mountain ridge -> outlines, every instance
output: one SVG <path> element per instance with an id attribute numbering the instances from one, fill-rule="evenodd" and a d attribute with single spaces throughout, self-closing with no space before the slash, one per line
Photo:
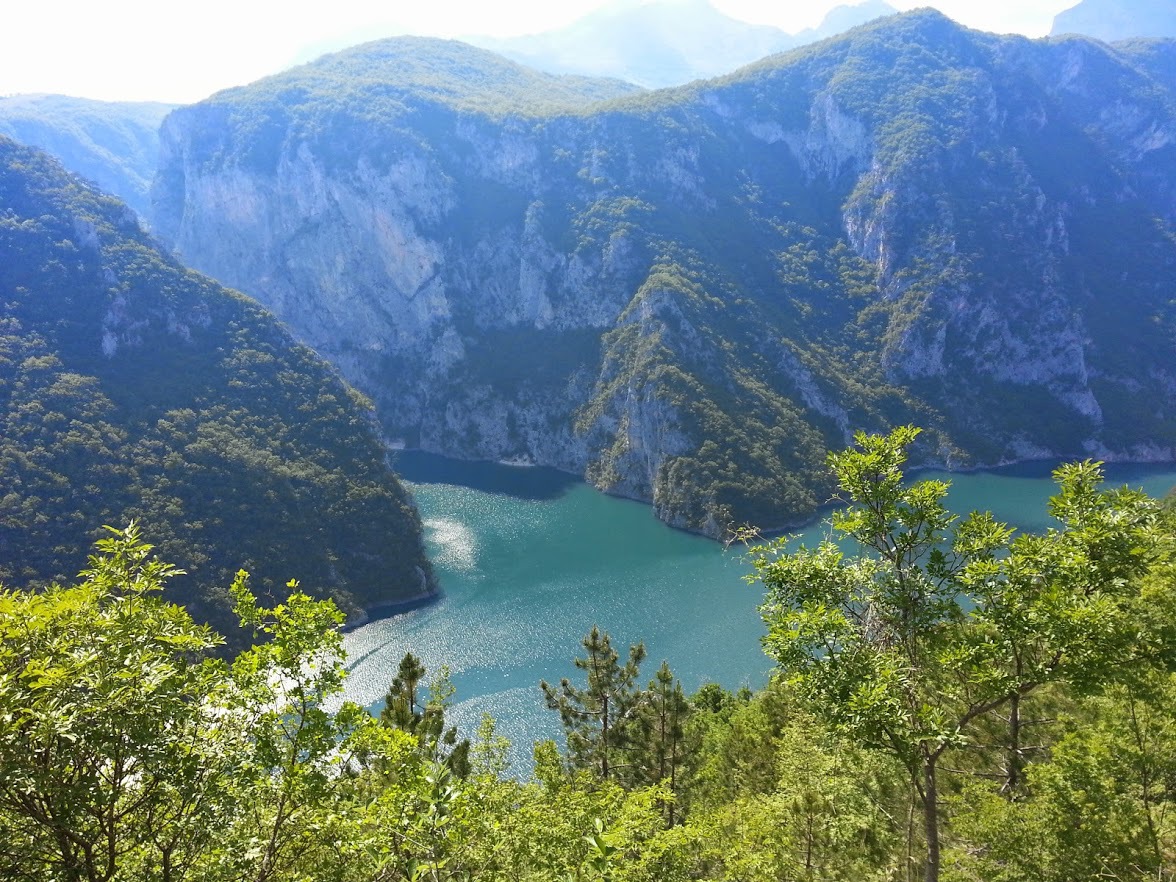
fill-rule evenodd
<path id="1" fill-rule="evenodd" d="M 148 217 L 150 206 L 149 194 L 158 156 L 158 130 L 163 118 L 178 105 L 150 102 L 106 102 L 60 95 L 32 94 L 0 98 L 0 133 L 29 146 L 41 149 L 57 157 L 71 171 L 96 183 L 100 188 L 121 198 L 143 218 Z"/>
<path id="2" fill-rule="evenodd" d="M 1074 6 L 1059 13 L 1054 20 L 1050 35 L 1081 34 L 1109 42 L 1138 38 L 1176 38 L 1176 9 L 1171 4 L 1154 0 L 1082 0 Z"/>

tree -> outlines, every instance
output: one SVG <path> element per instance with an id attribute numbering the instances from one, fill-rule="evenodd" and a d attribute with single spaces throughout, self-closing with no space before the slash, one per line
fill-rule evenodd
<path id="1" fill-rule="evenodd" d="M 247 584 L 248 575 L 241 571 L 230 588 L 241 624 L 265 638 L 234 660 L 219 712 L 234 728 L 241 760 L 233 775 L 233 795 L 240 808 L 219 836 L 219 847 L 210 857 L 205 875 L 260 882 L 300 876 L 299 869 L 320 848 L 331 848 L 328 821 L 352 800 L 352 777 L 371 762 L 371 729 L 379 728 L 365 709 L 348 702 L 332 713 L 326 707 L 341 690 L 345 674 L 340 633 L 343 617 L 332 601 L 318 601 L 298 590 L 298 582 L 289 582 L 289 599 L 271 609 L 259 607 Z"/>
<path id="2" fill-rule="evenodd" d="M 855 447 L 828 458 L 849 505 L 831 516 L 833 533 L 857 543 L 862 553 L 848 555 L 830 538 L 814 549 L 787 550 L 784 539 L 752 549 L 755 568 L 767 591 L 761 611 L 768 628 L 765 647 L 827 722 L 861 744 L 891 752 L 904 764 L 922 809 L 926 852 L 925 879 L 937 882 L 940 864 L 939 762 L 947 750 L 967 743 L 977 724 L 999 709 L 1011 709 L 1006 782 L 1015 786 L 1021 759 L 1016 704 L 1047 682 L 1067 682 L 1081 690 L 1097 689 L 1152 652 L 1152 641 L 1138 639 L 1141 622 L 1134 605 L 1155 544 L 1155 506 L 1142 492 L 1102 489 L 1100 464 L 1089 461 L 1062 466 L 1054 473 L 1059 490 L 1050 502 L 1050 512 L 1061 524 L 1040 535 L 1020 535 L 985 512 L 958 519 L 943 505 L 949 484 L 939 481 L 906 482 L 903 467 L 919 429 L 903 426 L 884 436 L 857 434 Z"/>
<path id="3" fill-rule="evenodd" d="M 323 707 L 339 692 L 343 675 L 337 607 L 295 591 L 273 610 L 259 607 L 240 572 L 231 587 L 241 621 L 267 638 L 229 664 L 209 656 L 221 640 L 160 595 L 176 568 L 156 560 L 134 524 L 101 540 L 77 587 L 51 586 L 40 594 L 0 591 L 0 878 L 19 880 L 61 879 L 76 882 L 227 880 L 238 882 L 327 877 L 316 869 L 337 862 L 339 841 L 380 858 L 383 839 L 352 820 L 381 797 L 365 786 L 380 769 L 425 790 L 413 737 L 379 727 L 364 709 L 348 702 L 332 713 Z M 401 788 L 393 794 L 404 805 L 416 796 Z"/>
<path id="4" fill-rule="evenodd" d="M 447 666 L 443 666 L 438 675 L 427 687 L 428 701 L 419 702 L 418 691 L 428 671 L 418 657 L 409 652 L 401 660 L 398 671 L 385 697 L 385 705 L 380 714 L 380 720 L 383 725 L 400 729 L 416 736 L 421 747 L 429 759 L 445 763 L 458 777 L 465 778 L 470 772 L 469 750 L 469 739 L 458 740 L 456 727 L 445 728 L 445 710 L 454 692 Z"/>
<path id="5" fill-rule="evenodd" d="M 412 732 L 419 726 L 423 716 L 423 708 L 418 712 L 417 691 L 427 672 L 425 667 L 418 657 L 408 651 L 399 664 L 397 674 L 394 678 L 385 697 L 385 704 L 380 714 L 381 723 Z"/>
<path id="6" fill-rule="evenodd" d="M 674 826 L 676 819 L 676 798 L 678 791 L 678 776 L 685 752 L 685 724 L 690 708 L 679 682 L 675 679 L 667 662 L 663 661 L 654 679 L 650 680 L 638 716 L 638 731 L 636 740 L 644 756 L 643 768 L 645 783 L 666 782 L 672 799 L 665 805 L 666 826 Z"/>
<path id="7" fill-rule="evenodd" d="M 956 814 L 955 828 L 962 842 L 945 855 L 956 879 L 983 879 L 989 882 L 1066 882 L 1077 879 L 1166 880 L 1174 879 L 1172 810 L 1176 802 L 1176 739 L 1173 732 L 1174 684 L 1169 673 L 1154 673 L 1141 696 L 1134 687 L 1117 686 L 1104 694 L 1078 702 L 1057 725 L 1061 735 L 1050 745 L 1048 760 L 1033 763 L 1025 769 L 1026 787 L 1018 799 L 1011 801 L 978 786 L 965 787 Z"/>
<path id="8" fill-rule="evenodd" d="M 540 685 L 549 708 L 558 711 L 566 734 L 569 756 L 574 767 L 594 770 L 601 780 L 628 779 L 633 769 L 628 752 L 632 748 L 636 729 L 636 712 L 642 693 L 637 683 L 640 665 L 646 654 L 643 643 L 631 645 L 627 662 L 622 666 L 607 633 L 602 634 L 595 625 L 582 642 L 586 655 L 574 660 L 575 667 L 586 672 L 585 688 L 574 687 L 565 677 L 556 688 L 541 680 Z"/>
<path id="9" fill-rule="evenodd" d="M 58 878 L 102 882 L 116 878 L 182 878 L 210 844 L 210 836 L 229 811 L 226 772 L 233 762 L 221 749 L 217 713 L 203 697 L 216 694 L 227 676 L 223 663 L 201 657 L 221 641 L 205 627 L 195 625 L 183 610 L 160 599 L 163 583 L 179 571 L 153 559 L 134 525 L 100 540 L 78 587 L 52 586 L 39 594 L 0 592 L 0 841 L 0 875 L 10 879 Z"/>

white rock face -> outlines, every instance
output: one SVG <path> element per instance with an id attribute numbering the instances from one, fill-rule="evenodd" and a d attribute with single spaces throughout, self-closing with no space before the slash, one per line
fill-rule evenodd
<path id="1" fill-rule="evenodd" d="M 832 180 L 845 171 L 856 172 L 868 165 L 873 153 L 872 139 L 862 121 L 845 113 L 832 95 L 826 94 L 813 105 L 810 112 L 810 126 L 802 132 L 786 132 L 776 127 L 774 132 L 769 126 L 760 127 L 760 131 L 786 143 L 796 157 L 809 181 L 821 178 Z"/>
<path id="2" fill-rule="evenodd" d="M 547 231 L 560 222 L 551 215 L 563 207 L 545 200 L 538 146 L 533 138 L 466 119 L 456 126 L 480 191 L 461 190 L 430 150 L 408 141 L 386 165 L 362 156 L 352 168 L 332 168 L 305 143 L 283 152 L 272 172 L 225 166 L 210 170 L 187 162 L 184 146 L 201 120 L 170 119 L 163 147 L 176 189 L 167 195 L 170 204 L 181 207 L 163 227 L 178 253 L 193 266 L 258 298 L 376 402 L 386 433 L 409 444 L 452 455 L 494 460 L 521 460 L 583 473 L 591 456 L 587 442 L 573 432 L 574 414 L 590 392 L 597 359 L 591 347 L 581 364 L 562 365 L 558 377 L 539 371 L 515 378 L 507 389 L 468 377 L 467 362 L 489 359 L 503 366 L 525 352 L 485 351 L 474 342 L 483 334 L 521 341 L 518 331 L 550 332 L 557 348 L 559 335 L 608 328 L 626 304 L 648 265 L 641 246 L 623 230 L 613 231 L 600 245 L 569 250 L 552 242 Z M 696 188 L 688 154 L 668 160 L 665 172 L 687 191 Z M 502 220 L 464 236 L 471 202 Z M 655 446 L 645 453 L 654 471 L 663 451 Z M 503 195 L 513 201 L 509 208 L 495 203 Z"/>

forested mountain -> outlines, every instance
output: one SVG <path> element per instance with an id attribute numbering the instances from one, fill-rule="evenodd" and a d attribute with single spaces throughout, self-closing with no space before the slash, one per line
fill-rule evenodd
<path id="1" fill-rule="evenodd" d="M 1055 17 L 1051 33 L 1055 35 L 1070 34 L 1081 34 L 1107 41 L 1114 41 L 1135 38 L 1176 38 L 1176 7 L 1168 0 L 1083 0 Z"/>
<path id="2" fill-rule="evenodd" d="M 150 185 L 155 173 L 159 146 L 158 132 L 161 121 L 176 105 L 142 102 L 107 102 L 56 95 L 16 95 L 0 99 L 0 133 L 24 144 L 42 149 L 54 156 L 69 170 L 95 183 L 102 189 L 120 198 L 144 218 L 148 215 Z"/>
<path id="3" fill-rule="evenodd" d="M 461 44 L 415 39 L 374 43 L 175 111 L 164 124 L 154 223 L 186 262 L 258 297 L 371 397 L 388 434 L 425 449 L 470 458 L 520 457 L 581 473 L 606 491 L 653 501 L 657 514 L 673 524 L 718 535 L 733 520 L 776 526 L 810 515 L 829 495 L 823 451 L 843 444 L 851 430 L 912 421 L 928 426 L 915 459 L 954 467 L 1043 457 L 1172 458 L 1175 434 L 1176 340 L 1170 279 L 1176 263 L 1176 90 L 1169 43 L 1113 47 L 1077 38 L 1035 41 L 968 31 L 932 10 L 882 20 L 714 81 L 589 104 L 608 90 L 537 75 Z"/>
<path id="4" fill-rule="evenodd" d="M 180 266 L 157 250 L 127 206 L 79 181 L 42 153 L 0 138 L 0 584 L 13 589 L 72 577 L 85 565 L 87 549 L 103 524 L 123 525 L 136 518 L 170 560 L 189 573 L 172 582 L 170 598 L 184 602 L 195 618 L 224 628 L 231 619 L 225 587 L 240 566 L 253 572 L 255 591 L 284 598 L 288 579 L 298 578 L 309 592 L 333 598 L 348 610 L 416 596 L 433 588 L 416 509 L 388 466 L 366 403 L 311 351 L 295 343 L 281 325 L 256 303 Z"/>

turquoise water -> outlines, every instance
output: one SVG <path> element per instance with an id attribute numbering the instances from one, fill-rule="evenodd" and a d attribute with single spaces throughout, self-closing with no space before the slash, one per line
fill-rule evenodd
<path id="1" fill-rule="evenodd" d="M 758 646 L 763 627 L 756 610 L 760 590 L 742 579 L 750 571 L 740 549 L 725 550 L 718 543 L 670 529 L 653 518 L 648 506 L 606 496 L 556 471 L 456 462 L 424 454 L 406 453 L 396 464 L 414 491 L 424 521 L 428 546 L 444 593 L 438 603 L 361 627 L 345 636 L 349 673 L 346 698 L 377 707 L 405 651 L 419 655 L 430 671 L 448 663 L 457 692 L 451 718 L 469 735 L 488 711 L 515 747 L 512 757 L 516 770 L 526 771 L 532 741 L 559 733 L 557 716 L 545 709 L 537 682 L 577 676 L 571 660 L 580 653 L 580 640 L 594 624 L 607 631 L 623 656 L 629 643 L 643 640 L 649 653 L 642 672 L 648 679 L 665 658 L 689 692 L 710 680 L 730 688 L 762 686 L 771 665 Z M 923 473 L 920 477 L 946 478 L 954 482 L 949 502 L 956 511 L 989 510 L 1025 530 L 1048 526 L 1045 503 L 1053 489 L 1048 466 L 1030 465 L 992 472 L 967 474 Z M 1110 483 L 1131 483 L 1159 496 L 1176 484 L 1176 467 L 1117 466 L 1107 469 Z M 798 541 L 818 540 L 825 528 L 819 523 L 802 532 Z"/>

